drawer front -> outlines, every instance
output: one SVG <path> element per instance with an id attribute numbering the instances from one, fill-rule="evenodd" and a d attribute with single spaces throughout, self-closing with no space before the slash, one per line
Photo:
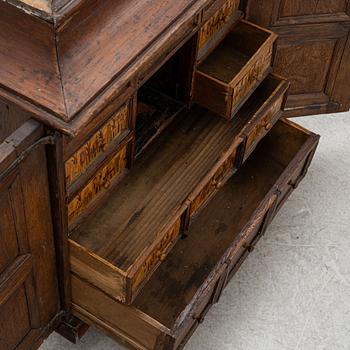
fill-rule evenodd
<path id="1" fill-rule="evenodd" d="M 132 299 L 136 296 L 137 292 L 148 279 L 160 263 L 163 262 L 174 244 L 176 243 L 177 239 L 182 231 L 184 221 L 182 216 L 178 218 L 155 248 L 142 265 L 137 270 L 134 275 L 131 276 L 132 284 Z"/>
<path id="2" fill-rule="evenodd" d="M 280 85 L 267 101 L 263 110 L 258 114 L 257 118 L 253 122 L 253 127 L 249 126 L 244 133 L 246 137 L 246 149 L 244 157 L 245 161 L 253 151 L 261 139 L 267 134 L 280 118 L 282 111 L 286 98 L 286 94 L 288 87 L 288 82 L 281 80 Z"/>
<path id="3" fill-rule="evenodd" d="M 108 149 L 117 143 L 129 130 L 129 103 L 120 108 L 98 131 L 97 131 L 65 162 L 66 184 L 68 187 L 83 174 L 96 160 L 100 155 L 106 155 Z"/>
<path id="4" fill-rule="evenodd" d="M 150 317 L 129 306 L 122 304 L 111 298 L 106 294 L 85 281 L 73 274 L 71 275 L 72 285 L 72 314 L 90 325 L 106 330 L 109 335 L 127 345 L 132 349 L 154 350 L 159 349 L 157 346 L 158 339 L 163 336 L 165 332 L 164 328 Z"/>
<path id="5" fill-rule="evenodd" d="M 215 275 L 206 287 L 202 291 L 197 294 L 196 299 L 193 304 L 191 311 L 187 311 L 188 315 L 184 319 L 178 330 L 175 335 L 175 342 L 172 348 L 178 350 L 182 349 L 186 344 L 196 329 L 200 324 L 204 322 L 206 316 L 212 305 L 216 303 L 218 300 L 216 297 L 218 289 L 221 285 L 221 280 L 225 273 L 226 269 L 226 265 L 224 263 L 219 269 Z"/>
<path id="6" fill-rule="evenodd" d="M 189 209 L 189 219 L 192 219 L 200 210 L 215 192 L 221 188 L 232 174 L 234 170 L 237 152 L 236 149 L 233 154 L 222 164 L 209 181 L 201 190 L 191 201 Z"/>
<path id="7" fill-rule="evenodd" d="M 131 159 L 132 140 L 129 139 L 121 146 L 115 154 L 111 156 L 85 185 L 69 200 L 68 207 L 68 221 L 71 226 L 83 213 L 86 214 L 91 210 L 93 205 L 100 197 L 103 194 L 123 175 L 129 166 Z"/>
<path id="8" fill-rule="evenodd" d="M 252 93 L 259 84 L 267 75 L 271 70 L 272 59 L 273 51 L 273 42 L 268 42 L 256 55 L 250 62 L 247 66 L 242 77 L 238 81 L 234 81 L 230 86 L 232 89 L 232 96 L 230 116 L 232 116 L 239 110 L 242 105 Z"/>
<path id="9" fill-rule="evenodd" d="M 241 265 L 248 256 L 254 249 L 260 238 L 265 234 L 267 227 L 270 223 L 276 211 L 277 198 L 277 194 L 274 194 L 267 203 L 264 208 L 259 211 L 256 215 L 254 219 L 254 223 L 246 228 L 245 232 L 242 234 L 242 238 L 231 252 L 227 261 L 227 268 L 225 280 L 223 284 L 223 288 L 227 285 L 234 275 L 238 270 Z"/>
<path id="10" fill-rule="evenodd" d="M 239 8 L 240 0 L 226 0 L 223 5 L 222 5 L 217 9 L 218 6 L 216 1 L 212 7 L 215 7 L 213 15 L 206 21 L 202 27 L 199 32 L 198 41 L 198 53 L 197 57 L 199 60 L 204 58 L 205 55 L 209 54 L 211 50 L 215 48 L 230 29 L 237 18 L 236 14 Z M 209 11 L 213 10 L 210 7 Z"/>
<path id="11" fill-rule="evenodd" d="M 136 297 L 139 291 L 152 275 L 156 269 L 166 258 L 171 249 L 176 243 L 180 237 L 183 230 L 185 219 L 184 212 L 168 227 L 164 231 L 165 233 L 157 244 L 149 247 L 148 251 L 143 253 L 141 262 L 133 265 L 127 270 L 121 270 L 108 261 L 91 252 L 71 239 L 69 240 L 70 246 L 70 266 L 73 273 L 88 282 L 97 287 L 107 295 L 127 305 L 131 304 Z"/>
<path id="12" fill-rule="evenodd" d="M 195 74 L 193 88 L 193 100 L 204 107 L 228 119 L 232 119 L 236 113 L 249 98 L 264 79 L 270 72 L 272 63 L 274 43 L 278 36 L 270 31 L 245 21 L 239 21 L 222 42 L 211 54 L 198 65 Z"/>
<path id="13" fill-rule="evenodd" d="M 280 193 L 277 204 L 277 212 L 281 208 L 292 192 L 295 190 L 306 175 L 310 165 L 312 161 L 315 154 L 318 143 L 319 142 L 315 140 L 312 144 L 309 145 L 310 149 L 309 150 L 298 163 L 293 172 L 289 174 L 289 175 L 278 187 Z"/>

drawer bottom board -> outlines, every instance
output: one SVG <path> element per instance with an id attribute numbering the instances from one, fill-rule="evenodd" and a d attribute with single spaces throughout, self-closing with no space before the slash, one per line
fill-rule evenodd
<path id="1" fill-rule="evenodd" d="M 179 241 L 171 252 L 144 287 L 130 307 L 117 302 L 92 285 L 72 274 L 73 313 L 87 323 L 99 327 L 118 340 L 135 349 L 181 349 L 200 322 L 202 322 L 207 311 L 213 303 L 217 302 L 224 287 L 253 248 L 276 212 L 277 203 L 282 203 L 291 192 L 285 190 L 286 186 L 295 189 L 295 179 L 298 183 L 305 174 L 318 143 L 318 137 L 290 122 L 280 121 L 265 138 L 242 168 L 235 174 L 198 216 L 187 233 L 187 238 Z"/>

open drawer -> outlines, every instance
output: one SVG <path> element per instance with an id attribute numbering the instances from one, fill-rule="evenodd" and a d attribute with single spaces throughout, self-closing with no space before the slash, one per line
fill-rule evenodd
<path id="1" fill-rule="evenodd" d="M 277 37 L 273 32 L 246 21 L 240 21 L 233 29 L 216 49 L 197 67 L 194 78 L 193 97 L 193 101 L 228 119 L 232 118 L 261 82 L 271 70 L 274 43 Z"/>
<path id="2" fill-rule="evenodd" d="M 197 106 L 197 108 L 185 112 L 166 130 L 158 138 L 140 157 L 128 174 L 118 186 L 110 191 L 108 199 L 76 230 L 69 236 L 71 270 L 84 279 L 95 285 L 113 298 L 126 303 L 131 303 L 142 286 L 161 262 L 181 235 L 187 222 L 186 213 L 195 192 L 203 195 L 203 190 L 211 179 L 224 182 L 240 164 L 244 153 L 244 142 L 240 134 L 243 128 L 238 122 L 228 125 L 224 120 Z M 199 203 L 195 210 L 198 211 L 202 203 Z M 207 193 L 205 199 L 212 193 Z"/>
<path id="3" fill-rule="evenodd" d="M 182 233 L 229 178 L 253 149 L 266 132 L 265 124 L 268 120 L 271 125 L 277 121 L 288 84 L 276 76 L 269 76 L 239 111 L 239 117 L 229 123 L 210 112 L 199 107 L 183 113 L 138 160 L 134 167 L 118 186 L 110 192 L 109 199 L 76 230 L 70 235 L 70 259 L 72 272 L 94 285 L 115 299 L 130 304 L 144 284 L 167 255 Z M 264 132 L 254 132 L 260 129 L 262 124 Z"/>
<path id="4" fill-rule="evenodd" d="M 197 55 L 197 61 L 200 62 L 208 56 L 219 44 L 222 40 L 229 32 L 235 23 L 242 17 L 242 13 L 239 10 L 240 0 L 213 0 L 203 11 L 203 21 L 204 23 L 200 29 L 198 34 Z"/>
<path id="5" fill-rule="evenodd" d="M 318 137 L 290 122 L 280 121 L 260 144 L 250 158 L 226 184 L 196 218 L 187 233 L 187 238 L 179 241 L 153 275 L 130 306 L 123 305 L 72 272 L 72 313 L 87 323 L 100 328 L 117 339 L 136 349 L 181 349 L 203 318 L 211 305 L 219 300 L 222 290 L 244 259 L 252 250 L 276 212 L 276 205 L 282 201 L 285 194 L 282 190 L 296 174 L 303 176 L 318 143 Z M 281 148 L 280 140 L 285 140 Z"/>

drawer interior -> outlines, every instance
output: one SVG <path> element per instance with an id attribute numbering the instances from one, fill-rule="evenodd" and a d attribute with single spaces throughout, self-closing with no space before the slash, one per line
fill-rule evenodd
<path id="1" fill-rule="evenodd" d="M 250 24 L 241 21 L 234 27 L 232 31 L 210 55 L 199 65 L 198 70 L 203 73 L 228 85 L 244 67 L 270 37 L 270 33 L 262 30 Z"/>
<path id="2" fill-rule="evenodd" d="M 246 125 L 249 121 L 251 115 L 254 114 L 256 115 L 258 111 L 266 107 L 269 101 L 279 90 L 283 83 L 280 77 L 270 74 L 263 81 L 257 88 L 252 95 L 248 100 L 241 108 L 237 113 L 235 119 L 238 119 L 242 124 Z M 283 94 L 285 91 L 283 89 Z"/>
<path id="3" fill-rule="evenodd" d="M 111 295 L 118 297 L 117 287 L 114 279 L 100 276 L 104 283 L 97 277 L 96 264 L 103 262 L 104 266 L 111 274 L 121 276 L 124 281 L 126 277 L 134 276 L 134 267 L 139 266 L 141 259 L 145 259 L 145 249 L 151 255 L 156 249 L 155 240 L 160 241 L 161 237 L 169 237 L 164 228 L 173 225 L 174 220 L 182 220 L 181 227 L 185 226 L 183 219 L 190 205 L 189 201 L 192 194 L 204 187 L 209 175 L 226 159 L 228 153 L 236 146 L 238 159 L 239 148 L 243 143 L 242 135 L 246 124 L 254 121 L 258 112 L 262 110 L 267 101 L 281 83 L 280 79 L 270 76 L 252 96 L 238 113 L 239 117 L 229 123 L 210 112 L 197 106 L 189 111 L 183 111 L 167 130 L 140 156 L 135 165 L 117 187 L 111 190 L 108 199 L 79 227 L 70 236 L 71 245 L 80 250 L 79 256 L 86 255 L 84 259 L 71 252 L 71 259 L 79 259 L 79 274 Z M 145 279 L 158 264 L 154 261 L 145 275 Z M 77 265 L 71 261 L 73 271 L 77 272 Z M 175 236 L 170 240 L 175 243 Z M 164 250 L 171 247 L 162 246 Z M 124 290 L 128 287 L 120 287 Z"/>
<path id="4" fill-rule="evenodd" d="M 160 134 L 162 130 L 166 127 L 181 110 L 183 108 L 183 104 L 179 101 L 160 91 L 146 85 L 139 90 L 138 95 L 136 126 L 136 155 L 140 154 L 156 136 Z"/>
<path id="5" fill-rule="evenodd" d="M 212 280 L 217 281 L 212 275 L 215 271 L 222 271 L 227 251 L 232 251 L 242 240 L 244 235 L 257 220 L 257 214 L 271 199 L 275 192 L 275 187 L 288 179 L 287 174 L 293 171 L 307 156 L 316 142 L 316 136 L 288 122 L 279 121 L 246 162 L 200 213 L 187 232 L 186 237 L 179 241 L 153 275 L 130 306 L 113 301 L 100 291 L 73 274 L 72 282 L 73 290 L 73 312 L 87 322 L 98 322 L 102 328 L 106 327 L 117 338 L 138 348 L 155 349 L 160 335 L 170 335 L 174 340 L 174 344 L 180 344 L 186 337 L 188 324 L 184 321 L 189 317 L 192 321 L 196 310 L 202 310 L 209 299 L 207 290 L 213 290 Z M 99 305 L 108 303 L 108 309 L 102 310 Z M 176 345 L 168 347 L 172 350 Z"/>
<path id="6" fill-rule="evenodd" d="M 107 262 L 106 266 L 114 266 L 118 272 L 122 271 L 122 275 L 126 276 L 131 269 L 147 257 L 145 250 L 151 248 L 151 254 L 160 240 L 167 235 L 165 228 L 170 226 L 176 218 L 181 217 L 187 208 L 187 198 L 221 160 L 222 156 L 233 146 L 241 142 L 238 135 L 242 128 L 239 123 L 228 124 L 213 114 L 201 108 L 197 107 L 189 112 L 183 112 L 167 130 L 142 154 L 128 174 L 115 188 L 111 190 L 107 199 L 78 229 L 72 232 L 70 240 L 87 252 L 92 257 L 98 256 L 98 260 Z M 94 274 L 89 273 L 90 278 L 94 279 Z M 89 263 L 90 269 L 95 267 Z"/>
<path id="7" fill-rule="evenodd" d="M 252 155 L 242 167 L 228 182 L 198 216 L 188 231 L 185 239 L 180 240 L 168 256 L 166 260 L 156 271 L 134 302 L 134 306 L 141 310 L 167 327 L 172 329 L 196 293 L 225 252 L 239 236 L 261 203 L 271 190 L 291 162 L 311 135 L 284 122 L 278 122 L 271 131 L 259 145 Z"/>
<path id="8" fill-rule="evenodd" d="M 138 91 L 137 99 L 136 122 L 135 128 L 136 132 L 136 155 L 138 155 L 162 132 L 179 113 L 184 107 L 189 97 L 189 92 L 188 87 L 193 65 L 192 51 L 193 38 L 177 51 L 158 71 L 154 73 Z"/>

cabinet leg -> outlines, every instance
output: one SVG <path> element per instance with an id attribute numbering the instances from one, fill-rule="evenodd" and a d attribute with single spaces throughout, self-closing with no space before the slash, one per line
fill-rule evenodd
<path id="1" fill-rule="evenodd" d="M 89 326 L 82 321 L 75 317 L 70 315 L 70 316 L 63 318 L 61 323 L 60 323 L 56 329 L 56 332 L 71 342 L 75 344 L 86 332 L 88 330 Z"/>

